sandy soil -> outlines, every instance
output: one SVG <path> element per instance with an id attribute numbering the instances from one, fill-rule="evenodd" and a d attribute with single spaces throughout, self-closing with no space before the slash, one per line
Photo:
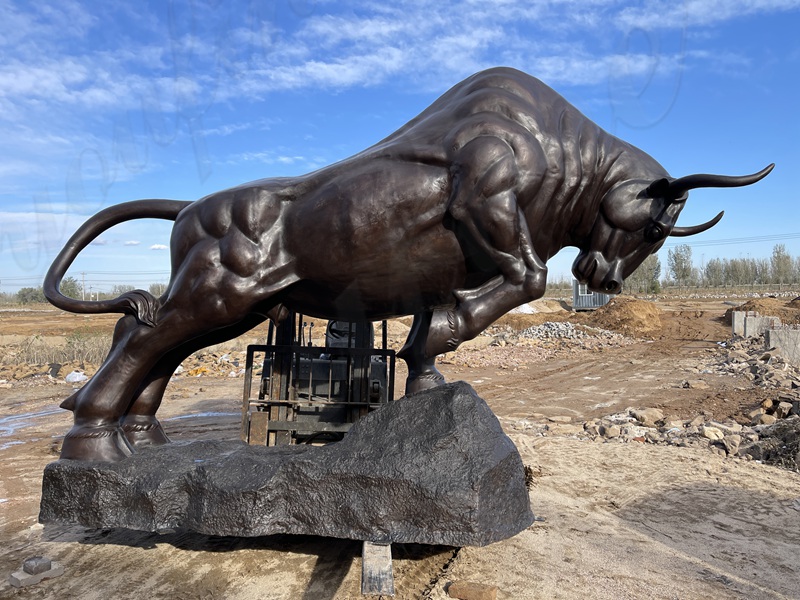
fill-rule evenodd
<path id="1" fill-rule="evenodd" d="M 800 474 L 713 453 L 706 449 L 579 439 L 556 426 L 544 437 L 532 423 L 577 422 L 621 411 L 630 406 L 659 408 L 670 418 L 688 419 L 702 412 L 718 420 L 744 420 L 746 413 L 771 394 L 743 378 L 705 373 L 697 368 L 719 351 L 717 343 L 729 337 L 723 300 L 658 302 L 658 323 L 633 344 L 590 349 L 488 346 L 488 336 L 445 358 L 442 370 L 448 378 L 468 380 L 492 408 L 536 476 L 530 494 L 534 512 L 544 519 L 511 539 L 482 548 L 456 548 L 409 545 L 393 545 L 397 598 L 446 598 L 445 586 L 451 581 L 471 581 L 497 586 L 500 598 L 800 598 Z M 40 526 L 37 521 L 42 469 L 56 456 L 71 419 L 56 405 L 73 390 L 71 384 L 43 377 L 14 380 L 10 374 L 0 377 L 0 470 L 0 598 L 44 598 L 301 599 L 360 599 L 360 543 L 315 537 L 215 538 L 188 533 L 162 535 L 122 530 L 91 530 L 70 526 Z M 160 415 L 172 439 L 238 438 L 242 384 L 241 378 L 180 377 L 170 386 Z M 110 331 L 114 318 L 88 318 L 54 312 L 0 314 L 0 345 L 10 343 L 8 336 L 51 335 L 57 338 L 82 327 Z M 6 580 L 27 557 L 40 554 L 62 563 L 66 574 L 29 588 L 13 589 Z M 508 316 L 497 330 L 563 319 L 623 330 L 632 326 L 608 315 L 573 315 L 551 306 L 552 312 Z M 706 380 L 709 389 L 685 388 L 682 383 L 689 378 Z M 409 323 L 396 322 L 391 329 L 398 341 Z"/>

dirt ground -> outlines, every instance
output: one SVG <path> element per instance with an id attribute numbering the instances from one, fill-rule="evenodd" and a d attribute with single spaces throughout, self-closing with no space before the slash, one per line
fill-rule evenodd
<path id="1" fill-rule="evenodd" d="M 634 407 L 660 409 L 668 419 L 691 419 L 700 413 L 717 421 L 749 422 L 748 412 L 776 394 L 741 376 L 716 374 L 702 367 L 722 351 L 719 343 L 731 338 L 723 313 L 739 301 L 694 299 L 661 301 L 635 311 L 615 308 L 588 315 L 565 312 L 557 301 L 538 302 L 536 314 L 509 314 L 485 335 L 443 358 L 441 370 L 449 380 L 465 379 L 488 402 L 535 476 L 530 494 L 533 511 L 542 519 L 513 538 L 480 549 L 393 545 L 396 597 L 444 599 L 450 581 L 471 581 L 498 587 L 497 598 L 800 598 L 800 474 L 756 462 L 726 457 L 703 448 L 582 439 L 572 434 L 569 426 Z M 96 364 L 65 364 L 55 378 L 47 377 L 48 365 L 11 365 L 3 357 L 33 335 L 55 345 L 74 332 L 111 332 L 115 317 L 85 317 L 43 310 L 0 314 L 0 598 L 304 599 L 360 599 L 360 543 L 315 537 L 218 538 L 183 532 L 162 535 L 124 530 L 89 530 L 76 526 L 45 526 L 37 523 L 42 471 L 47 463 L 57 459 L 61 439 L 70 426 L 70 414 L 57 407 L 76 385 L 64 382 L 64 375 L 80 366 L 90 376 Z M 238 439 L 243 379 L 210 367 L 252 341 L 263 342 L 263 330 L 194 364 L 170 384 L 159 416 L 172 439 Z M 503 335 L 549 321 L 564 321 L 622 332 L 626 337 L 605 344 L 505 343 Z M 11 588 L 7 577 L 32 555 L 44 555 L 66 567 L 65 575 L 25 588 Z M 396 348 L 409 326 L 408 319 L 390 323 L 390 341 Z M 781 302 L 790 319 L 800 307 Z M 685 387 L 689 380 L 702 380 L 708 385 Z M 406 373 L 398 367 L 398 390 Z"/>

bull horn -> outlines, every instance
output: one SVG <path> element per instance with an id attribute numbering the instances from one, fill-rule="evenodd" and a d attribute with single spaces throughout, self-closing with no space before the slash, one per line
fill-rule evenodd
<path id="1" fill-rule="evenodd" d="M 699 225 L 687 227 L 674 227 L 669 235 L 677 237 L 683 237 L 701 233 L 709 229 L 718 223 L 724 215 L 724 211 L 721 211 L 716 217 L 705 223 Z"/>
<path id="2" fill-rule="evenodd" d="M 773 163 L 762 170 L 752 175 L 738 176 L 728 176 L 708 174 L 695 174 L 676 179 L 670 182 L 666 197 L 674 199 L 679 199 L 687 192 L 692 189 L 703 187 L 736 187 L 750 185 L 757 182 L 767 176 L 773 169 L 775 165 Z"/>

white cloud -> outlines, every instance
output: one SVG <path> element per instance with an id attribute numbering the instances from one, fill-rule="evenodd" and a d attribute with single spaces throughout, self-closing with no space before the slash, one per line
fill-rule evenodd
<path id="1" fill-rule="evenodd" d="M 800 0 L 687 0 L 683 2 L 670 1 L 650 1 L 643 7 L 631 7 L 623 9 L 619 14 L 618 21 L 620 25 L 630 28 L 641 28 L 647 30 L 688 27 L 705 26 L 725 21 L 744 18 L 754 14 L 780 12 L 800 8 Z"/>
<path id="2" fill-rule="evenodd" d="M 142 243 L 140 241 L 136 240 L 127 240 L 129 241 L 125 241 L 123 245 L 126 246 L 138 246 Z"/>
<path id="3" fill-rule="evenodd" d="M 653 0 L 642 5 L 616 0 L 474 0 L 446 3 L 406 0 L 391 3 L 368 1 L 345 5 L 321 2 L 281 29 L 269 9 L 252 4 L 252 13 L 238 14 L 236 4 L 176 3 L 171 21 L 163 7 L 137 11 L 125 5 L 91 6 L 74 0 L 57 3 L 0 3 L 0 48 L 5 54 L 0 69 L 0 193 L 18 195 L 34 179 L 54 190 L 67 188 L 71 202 L 87 202 L 92 193 L 107 193 L 109 186 L 153 168 L 145 144 L 164 146 L 188 137 L 187 122 L 199 124 L 195 136 L 226 136 L 271 126 L 268 118 L 249 123 L 201 125 L 209 107 L 231 101 L 258 100 L 277 90 L 336 90 L 379 85 L 437 93 L 480 68 L 509 63 L 559 87 L 676 74 L 688 61 L 725 67 L 732 73 L 744 58 L 729 54 L 724 58 L 696 47 L 683 57 L 678 50 L 621 53 L 612 41 L 632 29 L 695 28 L 759 14 L 797 9 L 800 0 Z M 304 158 L 294 151 L 277 151 L 271 154 L 253 153 L 230 159 L 302 164 Z M 96 46 L 87 41 L 101 28 L 107 40 Z M 70 179 L 74 165 L 83 161 L 79 179 Z M 90 181 L 95 187 L 85 192 L 82 185 Z M 308 167 L 319 164 L 305 158 Z"/>
<path id="4" fill-rule="evenodd" d="M 159 251 L 168 250 L 168 246 L 163 244 L 152 244 L 149 249 L 152 250 Z"/>
<path id="5" fill-rule="evenodd" d="M 98 238 L 89 243 L 91 244 L 89 245 L 98 246 L 105 246 L 109 244 L 108 240 L 104 238 Z"/>

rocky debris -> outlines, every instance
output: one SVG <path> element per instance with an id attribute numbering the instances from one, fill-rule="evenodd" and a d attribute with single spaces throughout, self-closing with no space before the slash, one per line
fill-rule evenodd
<path id="1" fill-rule="evenodd" d="M 781 298 L 795 298 L 799 295 L 797 290 L 791 290 L 760 292 L 738 292 L 731 290 L 726 290 L 725 293 L 686 293 L 676 294 L 640 295 L 636 297 L 653 301 L 658 300 L 669 300 L 679 298 L 687 300 L 709 299 L 714 300 L 742 299 Z M 739 308 L 734 309 L 739 311 Z"/>
<path id="2" fill-rule="evenodd" d="M 612 345 L 626 345 L 634 341 L 619 333 L 600 328 L 584 325 L 577 325 L 568 321 L 547 321 L 540 324 L 531 326 L 521 330 L 515 330 L 509 326 L 495 326 L 488 329 L 486 333 L 493 338 L 492 345 L 500 346 L 520 344 L 528 340 L 539 342 L 568 341 L 585 341 L 608 342 Z M 586 347 L 584 343 L 577 346 Z"/>
<path id="3" fill-rule="evenodd" d="M 778 350 L 773 348 L 765 349 L 764 336 L 743 339 L 736 339 L 720 344 L 722 351 L 715 359 L 704 366 L 702 372 L 722 374 L 740 375 L 751 381 L 754 385 L 768 389 L 789 390 L 800 390 L 800 368 L 794 366 L 787 361 Z M 787 401 L 792 403 L 793 399 Z"/>
<path id="4" fill-rule="evenodd" d="M 546 322 L 540 325 L 530 327 L 517 333 L 519 337 L 524 338 L 541 340 L 560 339 L 587 339 L 596 338 L 610 340 L 622 340 L 625 336 L 614 332 L 598 328 L 585 326 L 577 326 L 571 322 L 566 321 L 562 322 Z"/>
<path id="5" fill-rule="evenodd" d="M 574 422 L 569 430 L 562 430 L 563 424 L 548 422 L 537 423 L 526 419 L 509 422 L 510 428 L 541 436 L 562 435 L 609 443 L 647 443 L 663 445 L 705 447 L 721 455 L 749 460 L 758 460 L 800 472 L 800 414 L 797 404 L 793 404 L 793 411 L 786 418 L 778 419 L 773 415 L 759 414 L 761 420 L 748 427 L 734 421 L 718 422 L 703 414 L 684 420 L 667 420 L 660 410 L 652 408 L 630 408 L 623 412 L 585 421 L 579 430 Z"/>
<path id="6" fill-rule="evenodd" d="M 710 385 L 702 379 L 693 379 L 689 380 L 682 381 L 681 387 L 688 389 L 696 389 L 703 390 L 710 389 Z"/>
<path id="7" fill-rule="evenodd" d="M 663 412 L 655 408 L 634 409 L 630 409 L 630 413 L 639 424 L 648 427 L 656 427 L 659 422 L 663 421 L 664 417 Z"/>
<path id="8" fill-rule="evenodd" d="M 737 451 L 739 455 L 748 456 L 753 459 L 783 467 L 791 470 L 800 472 L 800 416 L 795 415 L 787 419 L 778 421 L 771 425 L 756 427 L 757 438 L 740 447 Z"/>
<path id="9" fill-rule="evenodd" d="M 495 325 L 487 329 L 484 335 L 491 339 L 486 345 L 461 346 L 458 350 L 441 355 L 440 362 L 444 364 L 453 364 L 473 368 L 494 367 L 505 370 L 527 369 L 529 364 L 543 362 L 553 358 L 573 355 L 590 350 L 602 351 L 609 348 L 626 346 L 635 343 L 634 339 L 615 332 L 585 325 L 577 325 L 570 322 L 548 321 L 519 330 L 507 325 Z"/>

